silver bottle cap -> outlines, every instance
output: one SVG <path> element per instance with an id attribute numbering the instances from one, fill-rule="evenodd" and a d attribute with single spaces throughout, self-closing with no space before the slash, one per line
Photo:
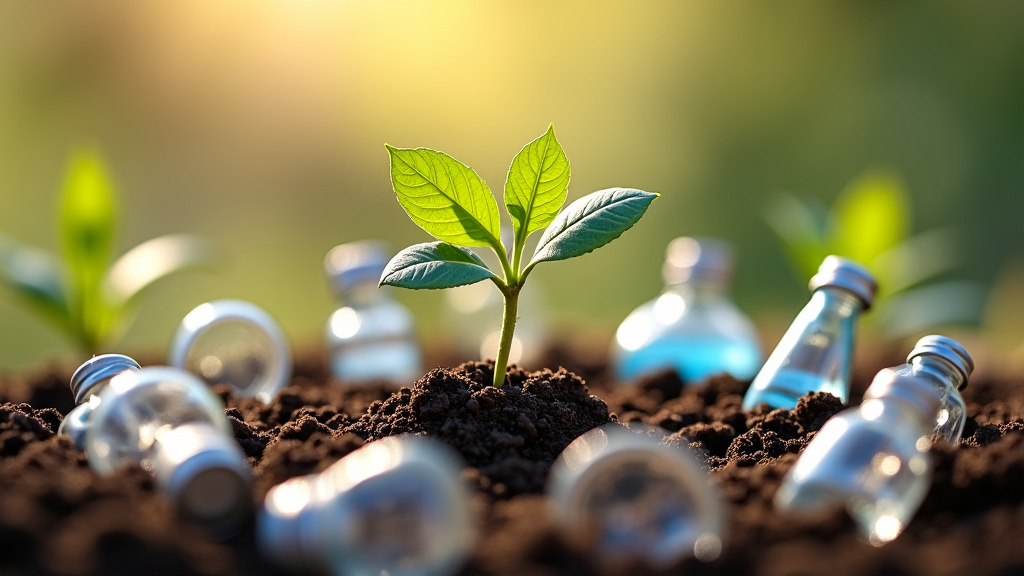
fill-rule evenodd
<path id="1" fill-rule="evenodd" d="M 861 300 L 866 311 L 872 306 L 877 289 L 877 284 L 871 273 L 863 266 L 849 259 L 831 255 L 826 257 L 809 283 L 810 290 L 815 291 L 820 288 L 830 286 L 839 288 L 851 293 Z"/>
<path id="2" fill-rule="evenodd" d="M 154 475 L 156 482 L 183 515 L 201 524 L 216 538 L 225 538 L 235 535 L 252 511 L 251 488 L 251 474 L 244 455 L 234 439 L 225 435 L 214 425 L 206 423 L 189 423 L 174 428 L 160 435 L 154 462 Z"/>
<path id="3" fill-rule="evenodd" d="M 974 361 L 965 348 L 953 339 L 940 335 L 929 335 L 920 339 L 908 356 L 906 361 L 910 362 L 913 358 L 921 356 L 932 356 L 940 358 L 953 365 L 963 376 L 959 389 L 965 388 L 969 377 L 974 369 Z"/>
<path id="4" fill-rule="evenodd" d="M 943 403 L 935 386 L 929 382 L 915 377 L 900 375 L 892 367 L 880 370 L 864 394 L 864 400 L 887 398 L 897 399 L 913 406 L 929 419 L 933 420 Z"/>
<path id="5" fill-rule="evenodd" d="M 118 354 L 105 354 L 95 356 L 81 365 L 72 376 L 70 383 L 70 387 L 75 399 L 76 404 L 81 404 L 89 395 L 90 389 L 100 382 L 107 380 L 120 373 L 127 370 L 137 370 L 141 369 L 140 365 L 130 357 Z"/>
<path id="6" fill-rule="evenodd" d="M 389 253 L 383 243 L 374 241 L 362 241 L 338 245 L 329 251 L 324 260 L 324 267 L 332 290 L 336 296 L 340 296 L 355 286 L 372 280 L 376 284 L 389 260 Z"/>
<path id="7" fill-rule="evenodd" d="M 662 275 L 666 284 L 677 284 L 693 280 L 727 283 L 732 273 L 732 250 L 727 242 L 713 238 L 701 237 L 677 237 L 667 245 L 665 261 L 662 268 Z"/>

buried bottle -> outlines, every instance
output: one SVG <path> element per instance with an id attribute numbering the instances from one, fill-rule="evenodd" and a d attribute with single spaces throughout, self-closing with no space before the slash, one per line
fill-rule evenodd
<path id="1" fill-rule="evenodd" d="M 442 576 L 456 572 L 470 552 L 475 538 L 475 526 L 468 491 L 460 477 L 463 466 L 453 450 L 439 441 L 417 436 L 395 436 L 377 440 L 344 457 L 320 474 L 293 478 L 269 490 L 257 521 L 257 539 L 263 554 L 285 567 L 326 572 L 339 576 L 387 574 L 391 576 Z"/>
<path id="2" fill-rule="evenodd" d="M 720 495 L 708 484 L 708 478 L 688 449 L 670 447 L 661 443 L 661 433 L 644 429 L 633 430 L 614 423 L 591 430 L 570 443 L 556 460 L 547 483 L 547 491 L 555 519 L 565 538 L 576 547 L 596 555 L 602 565 L 615 566 L 639 561 L 656 568 L 666 568 L 690 556 L 706 562 L 716 559 L 722 551 L 724 536 L 724 513 Z"/>
<path id="3" fill-rule="evenodd" d="M 121 466 L 129 463 L 136 464 L 153 474 L 158 488 L 168 496 L 182 515 L 202 525 L 216 538 L 232 536 L 249 515 L 251 475 L 244 455 L 234 439 L 232 428 L 224 413 L 224 406 L 206 385 L 187 372 L 169 367 L 148 367 L 135 371 L 125 371 L 113 377 L 100 395 L 100 402 L 92 414 L 85 442 L 89 464 L 100 475 L 110 475 Z"/>
<path id="4" fill-rule="evenodd" d="M 333 294 L 343 305 L 330 316 L 326 329 L 326 340 L 333 376 L 343 382 L 385 381 L 398 385 L 410 385 L 423 374 L 419 349 L 414 337 L 412 316 L 404 306 L 392 300 L 386 290 L 378 287 L 378 281 L 388 261 L 388 254 L 380 243 L 367 241 L 344 244 L 335 247 L 326 256 L 324 265 Z"/>
<path id="5" fill-rule="evenodd" d="M 275 394 L 288 383 L 292 367 L 291 354 L 282 330 L 267 312 L 252 303 L 240 300 L 226 299 L 201 304 L 184 317 L 174 337 L 169 356 L 169 365 L 194 373 L 211 385 L 221 383 L 229 384 L 236 394 L 243 397 L 253 397 L 268 404 Z"/>
<path id="6" fill-rule="evenodd" d="M 819 267 L 818 272 L 810 281 L 809 286 L 813 293 L 809 302 L 798 315 L 751 384 L 743 400 L 743 409 L 750 410 L 765 402 L 772 408 L 793 409 L 801 397 L 810 392 L 827 392 L 839 398 L 844 404 L 848 403 L 850 380 L 857 321 L 861 312 L 871 307 L 877 287 L 875 281 L 867 270 L 853 261 L 835 256 L 828 256 Z"/>
<path id="7" fill-rule="evenodd" d="M 928 452 L 941 400 L 940 391 L 926 379 L 902 374 L 897 369 L 887 368 L 878 373 L 867 391 L 859 408 L 847 410 L 829 419 L 808 445 L 784 480 L 775 498 L 776 507 L 789 511 L 810 511 L 832 504 L 844 504 L 858 525 L 862 536 L 873 545 L 880 546 L 896 538 L 917 511 L 931 484 L 933 462 Z"/>
<path id="8" fill-rule="evenodd" d="M 901 375 L 917 377 L 930 382 L 940 394 L 941 404 L 936 417 L 934 436 L 954 445 L 958 443 L 963 433 L 966 420 L 966 410 L 964 401 L 960 393 L 967 385 L 968 379 L 974 368 L 973 360 L 965 348 L 953 339 L 939 335 L 929 335 L 920 339 L 908 356 L 907 363 L 895 368 Z"/>
<path id="9" fill-rule="evenodd" d="M 731 253 L 727 243 L 709 238 L 678 237 L 669 244 L 662 272 L 666 287 L 659 297 L 638 307 L 625 319 L 617 330 L 611 353 L 618 380 L 629 380 L 663 369 L 674 369 L 685 382 L 693 382 L 721 373 L 728 373 L 740 380 L 752 379 L 761 364 L 762 357 L 754 326 L 727 296 L 727 289 L 732 270 Z"/>
<path id="10" fill-rule="evenodd" d="M 99 403 L 99 395 L 113 377 L 126 370 L 140 370 L 140 365 L 130 357 L 118 354 L 106 354 L 95 356 L 81 365 L 72 376 L 70 386 L 77 405 L 63 418 L 57 433 L 68 437 L 78 450 L 85 450 L 85 438 L 91 415 Z"/>

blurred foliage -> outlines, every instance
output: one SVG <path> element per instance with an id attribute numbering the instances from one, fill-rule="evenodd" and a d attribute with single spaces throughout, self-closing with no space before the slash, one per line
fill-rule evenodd
<path id="1" fill-rule="evenodd" d="M 0 233 L 0 280 L 24 302 L 37 310 L 74 341 L 83 352 L 95 353 L 118 337 L 127 326 L 134 302 L 148 286 L 164 277 L 210 262 L 210 251 L 206 243 L 195 237 L 182 235 L 162 236 L 139 245 L 114 261 L 113 252 L 119 205 L 108 171 L 99 153 L 92 148 L 80 148 L 73 153 L 69 162 L 59 208 L 60 255 L 23 245 Z"/>
<path id="2" fill-rule="evenodd" d="M 886 336 L 894 339 L 952 324 L 978 324 L 981 314 L 985 288 L 977 283 L 949 280 L 940 282 L 939 277 L 961 265 L 963 259 L 954 228 L 936 229 L 912 235 L 912 208 L 903 180 L 894 172 L 875 169 L 863 173 L 846 187 L 827 210 L 788 194 L 781 194 L 766 210 L 766 220 L 777 236 L 799 279 L 810 279 L 824 258 L 831 254 L 847 257 L 866 266 L 874 275 L 879 287 L 872 316 L 866 318 L 866 324 L 877 323 Z"/>

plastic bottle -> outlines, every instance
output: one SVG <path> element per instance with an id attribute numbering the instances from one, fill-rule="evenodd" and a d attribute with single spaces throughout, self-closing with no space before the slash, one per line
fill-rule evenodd
<path id="1" fill-rule="evenodd" d="M 929 450 L 937 412 L 941 405 L 940 391 L 925 378 L 900 374 L 897 369 L 887 368 L 878 373 L 865 395 L 859 408 L 849 409 L 829 419 L 805 449 L 782 483 L 775 499 L 778 508 L 790 511 L 811 511 L 830 504 L 845 504 L 860 529 L 862 536 L 874 545 L 879 546 L 895 539 L 917 511 L 931 484 L 933 464 Z"/>
<path id="2" fill-rule="evenodd" d="M 953 339 L 939 335 L 929 335 L 920 339 L 908 356 L 907 363 L 895 368 L 900 374 L 921 378 L 933 384 L 940 393 L 942 405 L 938 411 L 934 433 L 936 437 L 954 445 L 958 444 L 964 429 L 966 417 L 966 409 L 964 401 L 959 391 L 966 387 L 968 379 L 974 368 L 973 360 L 965 348 Z"/>
<path id="3" fill-rule="evenodd" d="M 268 404 L 277 392 L 287 384 L 291 376 L 292 364 L 290 349 L 281 328 L 266 311 L 250 302 L 232 299 L 225 299 L 201 304 L 186 315 L 176 331 L 169 354 L 169 365 L 194 373 L 211 385 L 221 383 L 229 384 L 238 396 L 253 397 Z"/>
<path id="4" fill-rule="evenodd" d="M 722 241 L 706 238 L 679 237 L 673 240 L 668 246 L 662 272 L 667 287 L 659 297 L 640 306 L 625 319 L 617 330 L 610 354 L 619 380 L 626 381 L 663 369 L 674 368 L 685 382 L 692 382 L 725 372 L 743 381 L 752 378 L 761 364 L 762 357 L 755 329 L 752 323 L 728 297 L 727 290 L 732 268 L 729 246 Z"/>
<path id="5" fill-rule="evenodd" d="M 333 293 L 344 305 L 331 315 L 326 328 L 326 339 L 334 377 L 343 382 L 387 381 L 399 386 L 409 386 L 423 374 L 420 351 L 415 339 L 412 317 L 407 309 L 390 298 L 386 288 L 378 288 L 379 279 L 388 261 L 387 253 L 380 243 L 373 242 L 356 242 L 337 246 L 327 254 L 324 264 Z"/>
<path id="6" fill-rule="evenodd" d="M 600 564 L 614 566 L 639 560 L 655 568 L 666 568 L 687 557 L 694 556 L 703 561 L 712 561 L 721 554 L 724 538 L 724 513 L 720 495 L 708 484 L 708 478 L 688 449 L 668 447 L 660 442 L 661 434 L 644 429 L 637 430 L 610 423 L 583 434 L 563 450 L 551 470 L 546 489 L 556 522 L 567 540 L 577 547 L 594 555 Z"/>
<path id="7" fill-rule="evenodd" d="M 860 265 L 850 260 L 828 255 L 820 266 L 816 275 L 811 278 L 809 286 L 813 293 L 809 302 L 798 315 L 751 384 L 744 398 L 743 408 L 749 410 L 763 402 L 774 408 L 794 408 L 801 397 L 812 391 L 827 392 L 837 396 L 844 404 L 848 403 L 850 380 L 857 321 L 861 312 L 871 307 L 877 287 L 872 275 Z"/>
<path id="8" fill-rule="evenodd" d="M 99 395 L 113 377 L 126 370 L 140 370 L 140 365 L 130 357 L 118 354 L 107 354 L 95 356 L 81 365 L 72 376 L 70 383 L 71 390 L 75 398 L 76 406 L 63 418 L 57 433 L 69 437 L 77 449 L 85 450 L 85 436 L 92 412 L 99 403 Z"/>
<path id="9" fill-rule="evenodd" d="M 203 525 L 215 538 L 233 535 L 248 516 L 251 509 L 250 493 L 251 473 L 224 412 L 224 406 L 206 385 L 187 372 L 172 367 L 147 367 L 136 371 L 124 371 L 113 377 L 100 394 L 100 402 L 91 415 L 85 443 L 90 466 L 100 475 L 109 475 L 125 463 L 134 463 L 153 473 L 158 488 L 166 494 L 184 516 Z"/>
<path id="10" fill-rule="evenodd" d="M 291 479 L 269 490 L 257 521 L 257 539 L 263 554 L 283 566 L 297 570 L 325 571 L 336 576 L 387 574 L 391 576 L 440 576 L 455 573 L 470 553 L 475 537 L 475 526 L 468 492 L 460 477 L 463 466 L 453 450 L 439 441 L 417 436 L 395 436 L 377 440 L 346 456 L 319 474 Z"/>

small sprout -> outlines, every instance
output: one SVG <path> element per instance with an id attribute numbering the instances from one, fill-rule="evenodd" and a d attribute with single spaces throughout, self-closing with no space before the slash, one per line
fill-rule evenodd
<path id="1" fill-rule="evenodd" d="M 486 184 L 473 170 L 444 153 L 426 148 L 400 149 L 389 146 L 392 185 L 399 201 L 413 221 L 439 241 L 414 245 L 399 252 L 386 267 L 378 284 L 417 289 L 441 289 L 491 280 L 504 297 L 504 312 L 493 383 L 497 387 L 503 386 L 517 315 L 519 294 L 529 274 L 540 262 L 562 260 L 585 254 L 614 240 L 638 221 L 658 194 L 633 189 L 615 188 L 595 192 L 575 201 L 559 213 L 566 199 L 570 177 L 569 162 L 554 135 L 552 126 L 541 136 L 524 147 L 512 161 L 505 184 L 504 201 L 513 226 L 512 245 L 508 250 L 501 241 L 498 205 Z M 492 248 L 501 263 L 500 273 L 491 270 L 469 247 Z M 523 266 L 522 255 L 529 234 L 545 229 L 530 261 Z"/>
<path id="2" fill-rule="evenodd" d="M 54 323 L 86 353 L 95 353 L 109 344 L 127 328 L 132 308 L 140 293 L 156 281 L 187 268 L 209 263 L 212 253 L 204 241 L 190 235 L 166 235 L 141 243 L 114 261 L 112 256 L 118 211 L 118 201 L 105 164 L 96 150 L 85 148 L 75 151 L 70 159 L 59 207 L 60 256 L 21 244 L 0 233 L 0 282 Z"/>

